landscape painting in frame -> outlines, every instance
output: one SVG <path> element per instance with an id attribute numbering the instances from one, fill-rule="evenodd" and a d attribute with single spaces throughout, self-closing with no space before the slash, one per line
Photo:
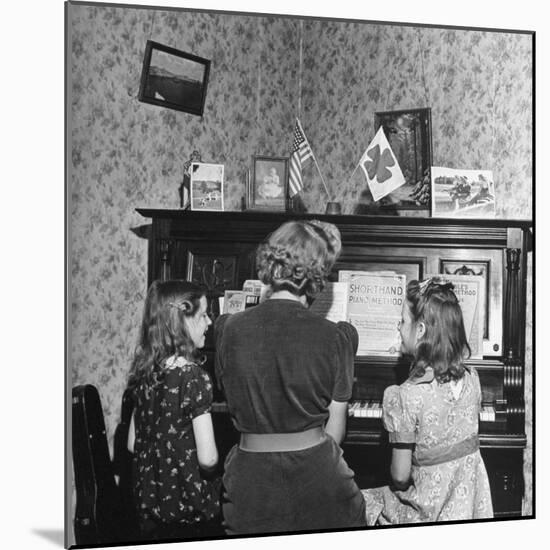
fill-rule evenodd
<path id="1" fill-rule="evenodd" d="M 431 171 L 432 189 L 432 217 L 481 218 L 495 218 L 495 194 L 492 170 L 462 170 L 443 167 L 432 167 Z"/>
<path id="2" fill-rule="evenodd" d="M 209 60 L 151 41 L 146 44 L 139 96 L 140 101 L 193 114 L 202 116 L 204 109 L 210 64 Z"/>
<path id="3" fill-rule="evenodd" d="M 190 182 L 191 190 L 191 210 L 210 211 L 224 211 L 223 185 L 224 171 L 224 165 L 201 163 L 191 163 L 191 178 Z"/>
<path id="4" fill-rule="evenodd" d="M 405 178 L 405 183 L 385 197 L 379 203 L 382 208 L 387 207 L 397 210 L 430 210 L 430 168 L 432 161 L 431 123 L 431 110 L 427 108 L 417 109 L 380 112 L 375 112 L 375 133 L 381 126 Z"/>

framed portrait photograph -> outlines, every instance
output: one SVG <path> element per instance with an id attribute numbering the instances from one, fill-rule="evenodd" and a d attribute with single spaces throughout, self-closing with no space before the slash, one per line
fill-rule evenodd
<path id="1" fill-rule="evenodd" d="M 415 210 L 424 209 L 429 210 L 431 203 L 430 167 L 432 163 L 431 111 L 428 107 L 420 109 L 379 112 L 375 112 L 375 132 L 381 127 L 396 158 L 406 183 L 382 199 L 380 203 L 381 207 L 389 206 L 397 210 Z"/>
<path id="2" fill-rule="evenodd" d="M 249 182 L 247 193 L 248 197 L 247 204 L 247 210 L 254 210 L 286 211 L 287 207 L 288 183 L 288 157 L 278 157 L 254 156 L 252 178 Z"/>
<path id="3" fill-rule="evenodd" d="M 190 202 L 191 210 L 198 211 L 224 211 L 223 183 L 224 175 L 224 165 L 193 162 L 191 165 L 190 184 Z"/>
<path id="4" fill-rule="evenodd" d="M 210 60 L 175 49 L 149 40 L 146 45 L 138 99 L 143 102 L 202 116 L 204 108 L 210 65 Z"/>

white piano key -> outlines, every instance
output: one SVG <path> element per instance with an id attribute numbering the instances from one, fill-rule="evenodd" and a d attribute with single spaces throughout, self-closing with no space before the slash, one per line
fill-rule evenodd
<path id="1" fill-rule="evenodd" d="M 369 413 L 369 417 L 374 418 L 376 418 L 376 416 L 377 402 L 373 400 L 372 399 L 369 403 L 369 408 L 368 406 Z"/>
<path id="2" fill-rule="evenodd" d="M 368 400 L 366 404 L 365 411 L 366 409 L 366 417 L 368 418 L 372 418 L 372 401 L 370 400 Z"/>

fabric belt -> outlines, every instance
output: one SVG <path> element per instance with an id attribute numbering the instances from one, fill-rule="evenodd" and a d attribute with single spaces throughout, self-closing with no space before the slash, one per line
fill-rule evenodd
<path id="1" fill-rule="evenodd" d="M 449 447 L 445 447 L 444 449 L 432 449 L 425 451 L 418 448 L 418 445 L 412 460 L 416 466 L 429 466 L 443 463 L 458 459 L 473 453 L 479 449 L 479 440 L 478 435 L 474 435 Z"/>
<path id="2" fill-rule="evenodd" d="M 316 427 L 302 432 L 292 433 L 269 433 L 263 434 L 245 433 L 241 433 L 239 446 L 241 450 L 253 452 L 284 452 L 302 450 L 315 446 L 325 440 L 326 436 L 323 427 Z"/>

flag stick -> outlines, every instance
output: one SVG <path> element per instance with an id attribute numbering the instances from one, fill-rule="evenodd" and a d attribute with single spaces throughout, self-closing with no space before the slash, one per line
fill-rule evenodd
<path id="1" fill-rule="evenodd" d="M 359 167 L 360 165 L 360 163 L 358 163 L 355 167 L 353 171 L 350 176 L 349 175 L 348 181 L 352 179 L 355 173 Z M 343 186 L 346 182 L 346 180 L 345 179 L 342 183 Z"/>
<path id="2" fill-rule="evenodd" d="M 349 178 L 350 181 L 353 177 L 358 168 L 359 168 L 360 164 L 359 162 L 354 169 L 350 177 Z"/>
<path id="3" fill-rule="evenodd" d="M 321 179 L 329 200 L 332 200 L 331 196 L 328 190 L 327 186 L 323 177 L 320 170 L 317 160 L 315 156 L 312 151 L 312 157 L 314 161 Z"/>
<path id="4" fill-rule="evenodd" d="M 306 140 L 308 144 L 309 150 L 311 151 L 311 155 L 313 159 L 317 169 L 320 176 L 325 190 L 330 201 L 331 200 L 332 200 L 325 181 L 320 170 L 317 160 L 310 145 L 304 132 L 300 121 L 297 117 L 296 119 L 299 127 L 302 134 Z"/>

